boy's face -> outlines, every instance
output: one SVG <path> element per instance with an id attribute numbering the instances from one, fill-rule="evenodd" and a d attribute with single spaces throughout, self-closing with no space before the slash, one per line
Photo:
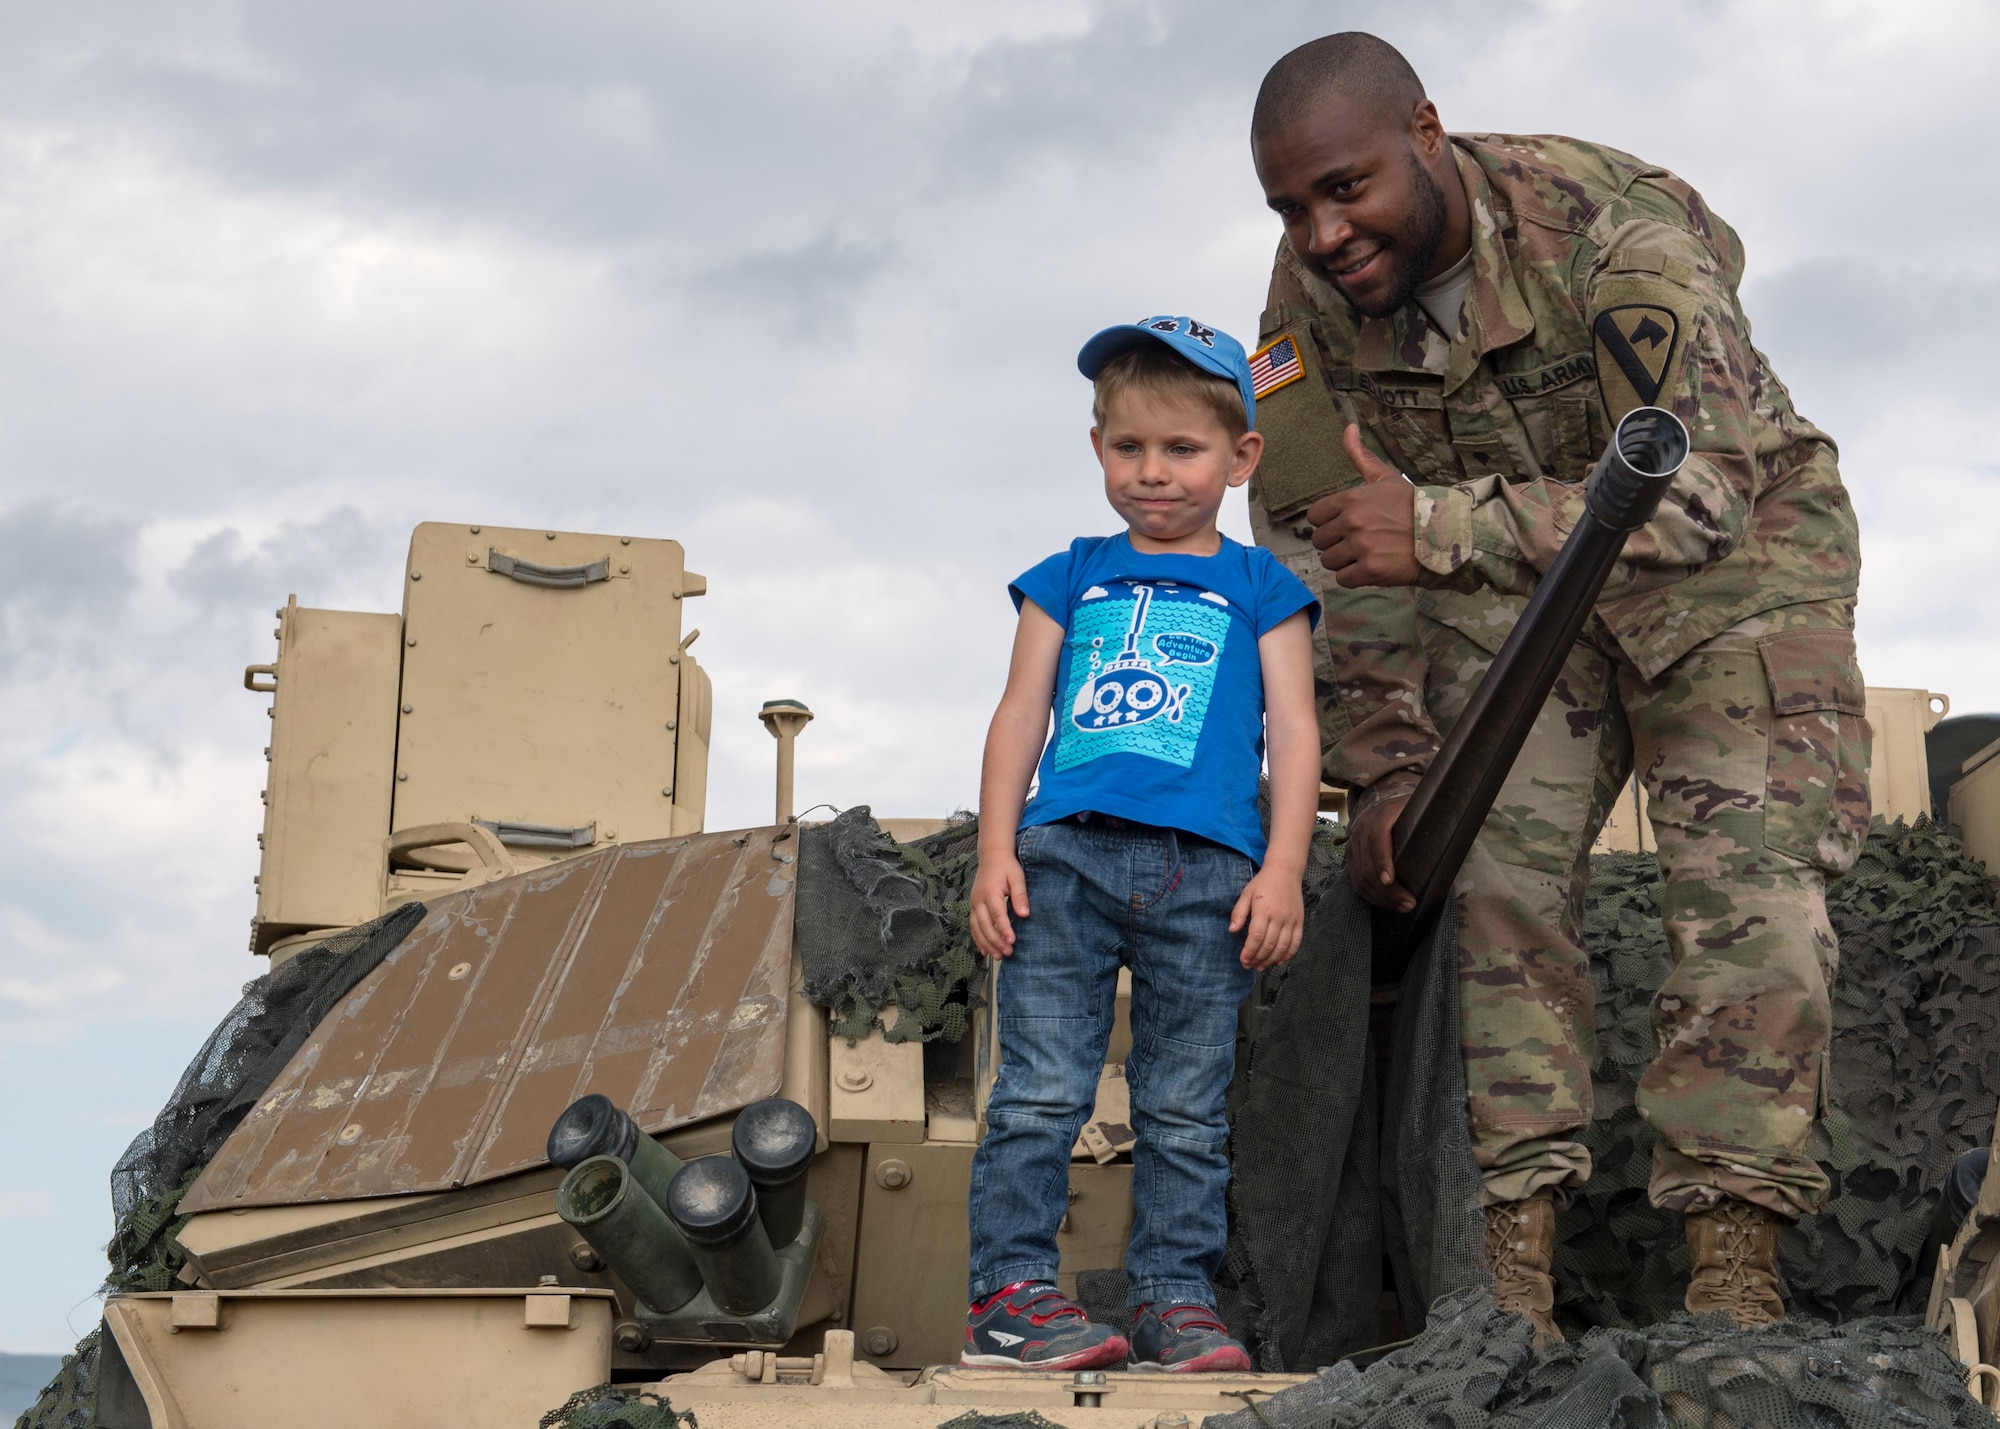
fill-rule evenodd
<path id="1" fill-rule="evenodd" d="M 1217 514 L 1227 489 L 1244 484 L 1255 469 L 1263 438 L 1253 431 L 1234 439 L 1204 404 L 1127 388 L 1109 401 L 1102 426 L 1092 428 L 1091 438 L 1104 472 L 1107 498 L 1139 545 L 1213 544 Z"/>

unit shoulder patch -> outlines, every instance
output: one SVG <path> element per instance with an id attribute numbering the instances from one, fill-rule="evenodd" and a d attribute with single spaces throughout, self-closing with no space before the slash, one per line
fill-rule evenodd
<path id="1" fill-rule="evenodd" d="M 1667 385 L 1681 336 L 1681 318 L 1669 307 L 1646 303 L 1631 303 L 1601 310 L 1593 324 L 1598 382 L 1607 412 L 1614 421 L 1636 407 L 1656 405 Z"/>

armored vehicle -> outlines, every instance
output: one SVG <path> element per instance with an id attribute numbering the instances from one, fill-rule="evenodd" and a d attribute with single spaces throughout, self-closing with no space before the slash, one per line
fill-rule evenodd
<path id="1" fill-rule="evenodd" d="M 412 535 L 400 615 L 281 607 L 275 659 L 245 672 L 248 689 L 270 696 L 269 774 L 250 950 L 267 967 L 113 1177 L 119 1225 L 102 1331 L 79 1352 L 69 1400 L 54 1391 L 23 1423 L 128 1426 L 665 1424 L 691 1410 L 705 1429 L 751 1424 L 936 1425 L 947 1421 L 1155 1426 L 1323 1422 L 1284 1415 L 1356 1391 L 1383 1352 L 1249 1375 L 1019 1374 L 961 1369 L 968 1174 L 997 1057 L 992 988 L 950 914 L 971 865 L 970 825 L 851 812 L 820 826 L 793 819 L 791 745 L 813 713 L 791 698 L 757 712 L 778 742 L 777 818 L 769 826 L 714 832 L 705 826 L 708 749 L 716 713 L 687 606 L 708 589 L 672 540 L 432 523 Z M 1131 1222 L 1131 1132 L 1121 1068 L 1131 1035 L 1124 990 L 1096 1106 L 1074 1150 L 1062 1248 L 1063 1285 L 1098 1310 L 1115 1284 Z M 2000 1394 L 2000 1176 L 1940 1255 L 1927 1312 L 1965 1362 L 1943 1378 Z M 1919 821 L 1932 807 L 1923 741 L 1943 702 L 1926 691 L 1878 691 L 1877 812 Z M 1999 840 L 2000 760 L 1982 746 L 1950 798 L 1967 835 Z M 1381 1294 L 1381 1342 L 1417 1332 L 1427 1306 L 1393 1283 Z M 1634 793 L 1605 846 L 1638 850 L 1644 822 Z M 1480 1313 L 1476 1301 L 1438 1311 L 1418 1348 Z"/>

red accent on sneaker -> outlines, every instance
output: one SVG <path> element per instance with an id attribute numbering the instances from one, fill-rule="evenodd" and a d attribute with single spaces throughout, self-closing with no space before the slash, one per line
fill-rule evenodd
<path id="1" fill-rule="evenodd" d="M 1170 1373 L 1236 1372 L 1250 1372 L 1253 1367 L 1246 1352 L 1234 1345 L 1226 1345 L 1204 1355 L 1185 1361 L 1177 1362 L 1167 1368 Z"/>
<path id="2" fill-rule="evenodd" d="M 982 1314 L 995 1304 L 1009 1297 L 1017 1291 L 1032 1285 L 1045 1282 L 1023 1280 L 1006 1285 L 982 1301 L 974 1301 L 970 1303 L 968 1313 L 974 1315 Z"/>
<path id="3" fill-rule="evenodd" d="M 1169 1308 L 1160 1314 L 1162 1322 L 1177 1330 L 1196 1329 L 1216 1331 L 1227 1334 L 1227 1328 L 1208 1308 L 1193 1304 L 1181 1304 Z M 1141 1305 L 1135 1309 L 1135 1315 L 1146 1313 L 1150 1305 Z"/>
<path id="4" fill-rule="evenodd" d="M 1044 1286 L 1041 1293 L 1034 1295 L 1019 1307 L 1009 1307 L 1017 1313 L 1028 1311 L 1027 1318 L 1035 1327 L 1040 1328 L 1055 1320 L 1069 1318 L 1088 1318 L 1082 1309 L 1062 1296 L 1058 1289 L 1043 1282 L 1022 1281 L 1008 1285 L 982 1302 L 973 1302 L 969 1307 L 969 1316 L 983 1314 L 995 1304 L 1011 1296 L 1014 1292 L 1038 1285 Z M 1031 1307 L 1051 1299 L 1059 1301 L 1057 1308 L 1045 1313 L 1034 1313 Z"/>
<path id="5" fill-rule="evenodd" d="M 1230 1340 L 1202 1354 L 1168 1363 L 1161 1363 L 1158 1367 L 1172 1373 L 1232 1372 L 1250 1372 L 1253 1366 L 1248 1353 L 1239 1345 Z M 1162 1324 L 1175 1331 L 1206 1331 L 1225 1336 L 1229 1331 L 1212 1310 L 1196 1303 L 1171 1304 L 1157 1316 Z M 1150 1303 L 1134 1307 L 1135 1319 L 1149 1313 Z"/>
<path id="6" fill-rule="evenodd" d="M 1124 1337 L 1113 1335 L 1099 1345 L 1074 1352 L 1068 1355 L 1030 1362 L 1011 1356 L 972 1356 L 962 1354 L 960 1363 L 969 1367 L 1046 1372 L 1065 1372 L 1078 1369 L 1117 1368 L 1127 1363 L 1130 1352 L 1129 1343 Z"/>

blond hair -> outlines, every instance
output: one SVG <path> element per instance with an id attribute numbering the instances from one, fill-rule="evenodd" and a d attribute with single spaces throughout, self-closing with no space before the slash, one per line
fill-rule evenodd
<path id="1" fill-rule="evenodd" d="M 1201 370 L 1157 340 L 1138 343 L 1105 361 L 1094 378 L 1093 423 L 1102 430 L 1111 399 L 1132 390 L 1159 398 L 1194 402 L 1208 409 L 1233 441 L 1242 437 L 1250 426 L 1240 389 L 1234 381 Z"/>

